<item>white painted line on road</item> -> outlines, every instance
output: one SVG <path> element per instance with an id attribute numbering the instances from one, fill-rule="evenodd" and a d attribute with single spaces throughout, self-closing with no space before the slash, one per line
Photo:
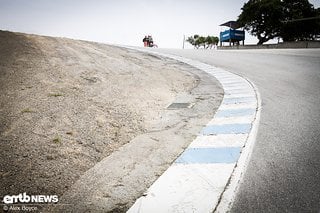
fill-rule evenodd
<path id="1" fill-rule="evenodd" d="M 214 117 L 201 131 L 198 136 L 159 179 L 143 194 L 127 212 L 197 212 L 202 213 L 215 211 L 218 212 L 227 212 L 232 204 L 240 180 L 250 157 L 257 133 L 261 108 L 261 101 L 260 96 L 256 88 L 250 81 L 239 76 L 207 64 L 197 61 L 177 56 L 154 52 L 146 49 L 132 48 L 134 49 L 174 59 L 185 63 L 202 70 L 215 77 L 221 84 L 225 91 L 224 98 Z"/>

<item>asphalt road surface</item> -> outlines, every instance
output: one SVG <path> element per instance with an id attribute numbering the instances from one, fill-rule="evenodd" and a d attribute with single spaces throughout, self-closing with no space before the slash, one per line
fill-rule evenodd
<path id="1" fill-rule="evenodd" d="M 256 50 L 181 50 L 159 49 L 157 51 L 174 54 L 201 61 L 241 75 L 248 78 L 257 86 L 262 98 L 262 112 L 257 140 L 248 166 L 231 212 L 320 212 L 320 206 L 320 49 Z"/>

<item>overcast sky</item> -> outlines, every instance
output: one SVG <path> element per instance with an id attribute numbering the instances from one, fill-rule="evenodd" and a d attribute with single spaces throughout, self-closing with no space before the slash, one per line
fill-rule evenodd
<path id="1" fill-rule="evenodd" d="M 5 30 L 55 36 L 81 39 L 109 43 L 142 46 L 142 40 L 145 35 L 152 35 L 156 44 L 160 47 L 171 48 L 182 48 L 183 35 L 189 36 L 194 34 L 218 36 L 221 29 L 220 24 L 230 20 L 236 20 L 241 11 L 241 8 L 247 0 L 222 0 L 224 1 L 213 0 L 102 0 L 0 0 L 0 29 Z M 250 36 L 246 33 L 246 43 L 256 43 L 256 39 Z M 320 6 L 320 0 L 312 0 L 310 1 L 316 8 Z"/>

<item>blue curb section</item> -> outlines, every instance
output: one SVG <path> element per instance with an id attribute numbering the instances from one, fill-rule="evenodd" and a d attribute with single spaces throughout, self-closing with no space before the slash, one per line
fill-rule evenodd
<path id="1" fill-rule="evenodd" d="M 256 111 L 256 109 L 250 108 L 246 108 L 242 109 L 235 109 L 225 110 L 221 110 L 216 113 L 215 117 L 234 117 L 247 116 L 254 115 Z"/>
<path id="2" fill-rule="evenodd" d="M 242 124 L 233 124 L 215 125 L 208 126 L 204 128 L 203 128 L 200 134 L 204 135 L 208 135 L 227 134 L 245 134 L 250 132 L 251 128 L 251 123 L 246 123 Z"/>
<path id="3" fill-rule="evenodd" d="M 202 164 L 221 163 L 236 163 L 240 155 L 241 149 L 240 147 L 224 147 L 222 148 L 192 148 L 186 149 L 183 153 L 176 161 L 176 163 L 183 164 Z"/>

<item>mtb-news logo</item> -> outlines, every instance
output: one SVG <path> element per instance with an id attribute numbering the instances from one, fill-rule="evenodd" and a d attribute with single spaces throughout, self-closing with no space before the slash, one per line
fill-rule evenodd
<path id="1" fill-rule="evenodd" d="M 5 205 L 3 206 L 3 210 L 8 211 L 18 211 L 33 211 L 38 210 L 37 206 L 32 206 L 32 204 L 36 205 L 43 204 L 55 203 L 59 202 L 58 195 L 29 195 L 25 192 L 17 195 L 5 195 L 3 198 L 3 202 Z M 7 206 L 11 204 L 15 204 L 10 206 Z M 19 205 L 15 205 L 17 204 L 21 204 L 21 206 Z"/>

